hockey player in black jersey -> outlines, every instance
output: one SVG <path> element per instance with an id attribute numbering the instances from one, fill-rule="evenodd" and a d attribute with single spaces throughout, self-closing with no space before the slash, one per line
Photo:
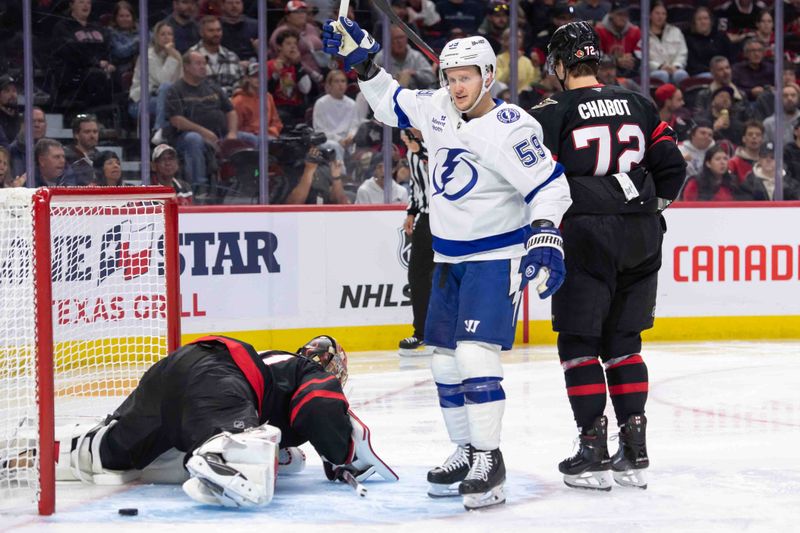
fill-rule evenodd
<path id="1" fill-rule="evenodd" d="M 621 485 L 647 488 L 643 470 L 649 465 L 645 436 L 645 406 L 648 389 L 648 372 L 641 355 L 641 332 L 653 326 L 656 298 L 657 273 L 661 265 L 661 247 L 665 223 L 660 211 L 678 196 L 685 178 L 685 163 L 676 146 L 673 130 L 661 120 L 649 99 L 623 88 L 599 84 L 596 77 L 600 58 L 599 40 L 592 27 L 585 22 L 573 22 L 556 30 L 548 47 L 548 64 L 565 90 L 536 105 L 530 112 L 543 126 L 545 144 L 565 168 L 573 202 L 562 223 L 567 279 L 552 301 L 553 326 L 558 334 L 558 351 L 565 377 L 568 396 L 580 432 L 578 453 L 558 464 L 568 486 L 610 491 L 612 476 Z M 607 450 L 606 389 L 611 398 L 619 427 L 619 448 L 611 458 Z"/>
<path id="2" fill-rule="evenodd" d="M 140 477 L 150 481 L 183 482 L 184 492 L 199 502 L 238 508 L 265 505 L 271 502 L 277 471 L 297 472 L 304 467 L 305 455 L 296 447 L 309 441 L 324 461 L 329 479 L 340 479 L 346 469 L 360 482 L 376 472 L 386 479 L 396 480 L 398 476 L 371 451 L 368 428 L 350 411 L 342 387 L 347 378 L 346 354 L 334 338 L 325 335 L 314 338 L 294 353 L 274 350 L 258 353 L 247 343 L 223 336 L 207 336 L 187 344 L 152 366 L 119 408 L 102 423 L 56 428 L 56 438 L 61 442 L 55 476 L 60 480 L 75 479 L 98 484 L 121 484 Z"/>

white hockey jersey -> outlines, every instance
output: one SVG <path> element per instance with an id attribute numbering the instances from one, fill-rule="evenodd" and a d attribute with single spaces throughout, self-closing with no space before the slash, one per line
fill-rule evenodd
<path id="1" fill-rule="evenodd" d="M 430 222 L 436 262 L 456 263 L 468 260 L 488 260 L 520 257 L 525 254 L 524 245 L 531 231 L 530 224 L 535 219 L 551 220 L 557 227 L 571 202 L 569 188 L 561 165 L 555 162 L 542 142 L 542 129 L 539 123 L 519 107 L 498 101 L 494 109 L 483 116 L 465 121 L 451 102 L 447 89 L 420 91 L 404 89 L 386 72 L 382 71 L 369 81 L 359 81 L 360 88 L 378 120 L 390 126 L 419 129 L 428 149 L 430 182 Z"/>

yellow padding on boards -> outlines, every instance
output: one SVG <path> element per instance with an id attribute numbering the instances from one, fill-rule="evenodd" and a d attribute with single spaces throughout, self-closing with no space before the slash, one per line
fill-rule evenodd
<path id="1" fill-rule="evenodd" d="M 734 316 L 730 317 L 677 317 L 657 318 L 654 328 L 644 332 L 644 341 L 690 341 L 723 340 L 786 339 L 800 339 L 800 316 Z M 407 325 L 380 325 L 375 326 L 329 327 L 276 330 L 221 332 L 216 333 L 240 339 L 253 345 L 259 350 L 278 349 L 293 351 L 318 334 L 331 334 L 350 352 L 373 350 L 396 350 L 401 339 L 411 334 L 411 327 Z M 555 345 L 557 333 L 553 332 L 549 321 L 530 321 L 529 326 L 529 344 Z M 205 334 L 183 334 L 181 342 L 186 343 Z M 522 344 L 522 329 L 520 324 L 516 333 L 516 343 Z"/>

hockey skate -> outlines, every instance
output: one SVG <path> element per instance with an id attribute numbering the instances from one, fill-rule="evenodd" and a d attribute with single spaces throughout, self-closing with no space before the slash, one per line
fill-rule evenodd
<path id="1" fill-rule="evenodd" d="M 646 448 L 646 427 L 647 421 L 645 415 L 635 414 L 630 416 L 624 425 L 620 427 L 619 438 L 619 448 L 610 461 L 614 479 L 619 485 L 647 489 L 647 482 L 644 470 L 650 466 Z"/>
<path id="2" fill-rule="evenodd" d="M 423 340 L 413 336 L 404 339 L 399 342 L 399 355 L 408 357 L 432 355 L 433 351 L 433 347 L 427 345 Z"/>
<path id="3" fill-rule="evenodd" d="M 484 508 L 505 503 L 506 499 L 503 486 L 505 481 L 506 473 L 502 454 L 499 449 L 484 451 L 471 448 L 472 464 L 468 474 L 464 480 L 459 486 L 459 492 L 463 497 L 464 509 L 471 510 Z"/>
<path id="4" fill-rule="evenodd" d="M 564 483 L 568 486 L 575 488 L 610 491 L 612 486 L 610 473 L 611 465 L 607 447 L 607 419 L 604 415 L 596 419 L 592 426 L 578 437 L 579 447 L 575 455 L 559 463 L 559 470 L 564 476 Z"/>
<path id="5" fill-rule="evenodd" d="M 433 498 L 452 497 L 459 495 L 458 484 L 465 479 L 470 469 L 471 463 L 471 449 L 470 445 L 459 445 L 456 449 L 441 466 L 434 468 L 428 472 L 427 479 L 430 485 L 428 491 L 428 495 Z"/>

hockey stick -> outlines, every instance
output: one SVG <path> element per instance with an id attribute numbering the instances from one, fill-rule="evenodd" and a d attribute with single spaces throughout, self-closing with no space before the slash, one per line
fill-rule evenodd
<path id="1" fill-rule="evenodd" d="M 367 489 L 352 475 L 352 473 L 345 469 L 341 469 L 340 477 L 349 485 L 353 488 L 357 495 L 361 497 L 366 497 L 367 493 Z"/>
<path id="2" fill-rule="evenodd" d="M 346 17 L 348 16 L 349 4 L 349 0 L 340 0 L 338 15 L 340 17 Z"/>
<path id="3" fill-rule="evenodd" d="M 391 20 L 394 25 L 398 26 L 428 59 L 438 65 L 439 61 L 438 55 L 434 51 L 420 36 L 395 14 L 387 0 L 372 0 L 372 3 Z"/>

